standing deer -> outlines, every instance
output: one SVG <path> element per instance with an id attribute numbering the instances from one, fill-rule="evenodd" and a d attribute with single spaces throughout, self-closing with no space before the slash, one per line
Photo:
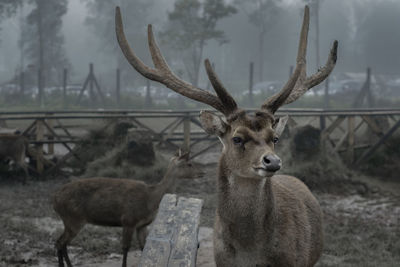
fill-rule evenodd
<path id="1" fill-rule="evenodd" d="M 215 91 L 216 95 L 192 85 L 180 79 L 171 71 L 154 39 L 151 25 L 148 26 L 148 36 L 149 48 L 155 68 L 148 67 L 135 55 L 128 43 L 124 34 L 120 9 L 116 7 L 116 34 L 121 50 L 131 65 L 146 78 L 162 83 L 167 87 L 184 96 L 209 105 L 224 114 L 224 119 L 208 111 L 201 111 L 200 116 L 202 126 L 207 133 L 217 135 L 223 144 L 223 148 L 219 162 L 217 182 L 218 201 L 214 229 L 214 252 L 216 264 L 220 267 L 271 266 L 313 266 L 320 257 L 323 246 L 322 213 L 318 202 L 306 186 L 297 178 L 284 175 L 274 175 L 281 167 L 281 160 L 274 152 L 274 147 L 285 126 L 287 118 L 275 118 L 274 113 L 283 105 L 295 101 L 309 89 L 321 83 L 331 72 L 336 64 L 338 42 L 334 42 L 326 65 L 318 70 L 313 76 L 306 77 L 306 54 L 309 23 L 309 9 L 306 5 L 300 38 L 296 66 L 293 73 L 280 92 L 267 99 L 256 113 L 251 116 L 237 106 L 235 101 L 217 77 L 208 60 L 205 60 L 206 73 Z"/>
<path id="2" fill-rule="evenodd" d="M 83 227 L 87 223 L 96 225 L 107 226 L 118 226 L 123 228 L 122 238 L 123 258 L 122 266 L 126 267 L 127 261 L 127 254 L 131 244 L 132 236 L 135 232 L 141 248 L 144 249 L 145 240 L 147 233 L 146 226 L 152 222 L 156 215 L 160 201 L 165 193 L 169 193 L 175 191 L 175 186 L 176 178 L 179 174 L 180 169 L 188 159 L 188 153 L 182 154 L 179 150 L 179 154 L 171 159 L 164 177 L 157 185 L 148 185 L 143 182 L 127 179 L 101 178 L 93 178 L 83 179 L 71 182 L 65 185 L 54 194 L 53 201 L 53 207 L 56 212 L 62 219 L 64 226 L 64 231 L 56 242 L 56 246 L 59 266 L 64 266 L 64 259 L 68 267 L 72 267 L 67 251 L 67 246 Z"/>

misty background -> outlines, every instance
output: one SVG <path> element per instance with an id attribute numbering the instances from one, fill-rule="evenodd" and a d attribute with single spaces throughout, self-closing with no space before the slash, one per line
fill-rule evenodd
<path id="1" fill-rule="evenodd" d="M 148 84 L 125 60 L 117 44 L 114 28 L 115 5 L 120 5 L 127 37 L 136 54 L 147 64 L 152 66 L 147 46 L 147 24 L 153 24 L 153 30 L 164 55 L 174 72 L 184 79 L 203 88 L 209 88 L 203 64 L 204 58 L 209 58 L 213 63 L 217 73 L 228 89 L 239 97 L 246 97 L 244 92 L 249 89 L 249 63 L 254 62 L 254 84 L 269 81 L 285 82 L 289 75 L 290 66 L 295 65 L 299 33 L 305 4 L 310 4 L 311 15 L 308 45 L 308 75 L 312 74 L 325 62 L 334 39 L 339 40 L 338 62 L 331 76 L 331 84 L 340 79 L 344 73 L 361 73 L 357 77 L 360 86 L 365 78 L 366 67 L 370 67 L 373 74 L 379 74 L 385 82 L 396 84 L 400 70 L 400 32 L 398 28 L 400 21 L 400 1 L 389 0 L 278 0 L 134 0 L 1 0 L 0 5 L 1 19 L 0 46 L 0 82 L 3 86 L 14 83 L 16 91 L 21 72 L 25 72 L 25 87 L 34 86 L 37 70 L 41 64 L 44 87 L 61 86 L 64 67 L 68 70 L 68 84 L 82 85 L 89 71 L 89 63 L 93 62 L 95 74 L 102 90 L 111 98 L 115 90 L 117 68 L 121 69 L 121 94 L 140 91 Z M 374 93 L 377 97 L 387 92 L 378 86 Z M 41 38 L 38 34 L 38 17 L 42 17 Z M 197 28 L 200 24 L 206 28 L 205 32 Z M 317 19 L 319 26 L 319 39 L 316 31 Z M 38 45 L 40 37 L 44 43 L 42 48 Z M 319 52 L 317 56 L 318 46 L 315 40 L 319 40 Z M 156 88 L 164 86 L 152 83 Z M 208 3 L 210 10 L 204 11 Z M 29 71 L 32 77 L 29 84 Z M 40 48 L 43 55 L 40 59 Z M 168 93 L 169 89 L 163 88 Z"/>

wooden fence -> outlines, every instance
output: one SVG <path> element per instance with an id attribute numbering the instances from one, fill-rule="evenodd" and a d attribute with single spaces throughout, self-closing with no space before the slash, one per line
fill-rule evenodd
<path id="1" fill-rule="evenodd" d="M 192 152 L 191 158 L 199 156 L 219 143 L 216 137 L 207 135 L 202 129 L 198 118 L 199 110 L 181 110 L 177 111 L 167 110 L 76 110 L 74 111 L 41 111 L 19 112 L 0 112 L 0 117 L 3 127 L 23 129 L 22 133 L 27 137 L 34 148 L 32 154 L 36 162 L 36 171 L 40 173 L 53 171 L 60 166 L 70 157 L 79 157 L 75 151 L 74 144 L 82 140 L 83 135 L 81 130 L 98 125 L 108 125 L 117 120 L 128 120 L 138 128 L 144 129 L 150 132 L 154 141 L 160 144 L 164 144 L 174 147 L 181 147 Z M 336 110 L 310 109 L 282 109 L 276 115 L 289 114 L 289 127 L 311 124 L 321 130 L 321 139 L 323 144 L 329 143 L 338 154 L 349 164 L 359 164 L 370 156 L 393 135 L 400 126 L 400 109 L 358 109 Z M 45 154 L 54 154 L 54 144 L 62 145 L 67 152 L 56 164 L 46 159 Z M 202 147 L 197 145 L 203 143 Z M 366 138 L 367 134 L 371 138 Z"/>

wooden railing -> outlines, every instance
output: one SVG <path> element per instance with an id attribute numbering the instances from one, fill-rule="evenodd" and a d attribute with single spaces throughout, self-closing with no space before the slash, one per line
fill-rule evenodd
<path id="1" fill-rule="evenodd" d="M 17 112 L 0 112 L 0 120 L 3 127 L 23 129 L 20 131 L 28 137 L 31 144 L 36 147 L 36 169 L 40 174 L 46 169 L 52 170 L 61 164 L 67 159 L 72 156 L 78 157 L 73 148 L 73 144 L 81 140 L 83 135 L 75 133 L 77 129 L 87 129 L 96 125 L 109 124 L 119 119 L 130 120 L 136 127 L 145 129 L 151 133 L 155 142 L 176 147 L 181 147 L 187 150 L 192 150 L 192 159 L 215 146 L 219 142 L 214 136 L 210 136 L 202 130 L 198 117 L 200 110 L 69 110 L 67 111 L 39 111 Z M 335 110 L 311 109 L 281 109 L 276 116 L 288 114 L 290 118 L 289 123 L 290 127 L 309 124 L 321 129 L 321 138 L 323 143 L 329 142 L 333 147 L 335 152 L 340 154 L 349 164 L 358 164 L 373 154 L 400 126 L 400 109 L 357 109 Z M 54 144 L 62 145 L 69 152 L 56 164 L 45 160 L 43 156 L 44 152 L 48 154 L 54 153 Z M 375 140 L 365 140 L 365 135 L 360 133 L 369 131 L 376 136 Z M 196 149 L 197 144 L 205 141 L 209 142 L 207 146 L 200 149 Z M 45 165 L 50 167 L 45 169 Z"/>

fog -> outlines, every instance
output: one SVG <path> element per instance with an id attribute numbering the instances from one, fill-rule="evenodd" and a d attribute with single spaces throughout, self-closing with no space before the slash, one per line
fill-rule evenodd
<path id="1" fill-rule="evenodd" d="M 331 77 L 346 72 L 365 72 L 366 67 L 371 67 L 373 74 L 397 75 L 399 73 L 400 57 L 398 50 L 400 46 L 400 34 L 398 30 L 400 9 L 400 2 L 393 0 L 319 0 L 320 62 L 318 67 L 316 61 L 316 37 L 314 13 L 311 14 L 308 48 L 308 73 L 312 74 L 325 63 L 333 41 L 339 40 L 338 62 Z M 66 66 L 59 65 L 60 70 L 67 66 L 71 76 L 68 80 L 72 83 L 82 83 L 87 75 L 89 63 L 93 61 L 96 75 L 103 88 L 112 88 L 115 83 L 115 71 L 117 67 L 122 67 L 123 87 L 134 87 L 145 84 L 145 80 L 127 65 L 116 45 L 116 40 L 107 47 L 99 33 L 108 30 L 108 34 L 113 35 L 113 21 L 114 5 L 119 3 L 128 8 L 122 8 L 126 29 L 134 28 L 134 34 L 127 33 L 131 45 L 137 53 L 147 64 L 151 64 L 147 46 L 145 24 L 152 23 L 161 48 L 173 70 L 182 72 L 181 76 L 186 80 L 190 80 L 186 69 L 182 67 L 182 56 L 171 48 L 170 44 L 160 36 L 168 23 L 168 13 L 173 10 L 175 0 L 156 0 L 148 10 L 141 22 L 131 17 L 133 0 L 105 1 L 110 7 L 107 12 L 96 16 L 101 16 L 105 14 L 110 17 L 105 22 L 93 25 L 89 21 L 94 14 L 88 2 L 97 2 L 88 0 L 68 0 L 67 11 L 62 18 L 62 27 L 60 33 L 64 40 L 63 46 L 65 50 Z M 250 62 L 254 62 L 254 83 L 264 80 L 278 80 L 283 81 L 288 78 L 290 66 L 295 65 L 298 39 L 303 13 L 304 1 L 298 0 L 275 1 L 280 10 L 272 19 L 266 30 L 262 58 L 259 53 L 258 28 L 249 22 L 249 11 L 243 1 L 224 1 L 237 7 L 236 13 L 218 20 L 216 28 L 224 33 L 227 42 L 220 44 L 213 40 L 206 41 L 201 60 L 208 58 L 215 64 L 215 68 L 221 79 L 234 93 L 248 88 Z M 0 83 L 7 83 L 20 72 L 22 63 L 24 70 L 28 64 L 32 64 L 25 52 L 22 61 L 19 43 L 24 18 L 32 9 L 31 1 L 22 8 L 18 8 L 16 13 L 2 20 L 1 27 Z M 203 65 L 200 69 L 199 86 L 204 88 L 208 85 Z M 260 60 L 265 65 L 260 75 Z"/>

